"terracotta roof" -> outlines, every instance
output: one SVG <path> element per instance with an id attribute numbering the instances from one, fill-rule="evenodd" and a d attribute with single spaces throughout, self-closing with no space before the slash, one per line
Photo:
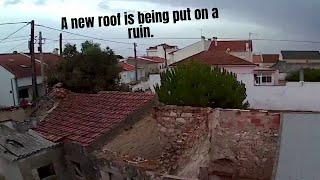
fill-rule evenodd
<path id="1" fill-rule="evenodd" d="M 52 111 L 43 121 L 39 123 L 37 128 L 34 129 L 41 134 L 47 139 L 54 142 L 59 142 L 65 140 L 67 140 L 81 144 L 83 146 L 88 146 L 97 138 L 110 132 L 121 125 L 126 119 L 130 115 L 149 103 L 155 98 L 155 95 L 150 93 L 115 92 L 104 92 L 96 94 L 84 94 L 72 93 L 67 96 L 66 99 L 62 100 L 57 108 Z"/>
<path id="2" fill-rule="evenodd" d="M 262 63 L 263 62 L 262 57 L 261 55 L 253 55 L 253 63 L 257 63 L 255 64 Z"/>
<path id="3" fill-rule="evenodd" d="M 255 64 L 237 57 L 222 51 L 215 51 L 217 52 L 211 51 L 204 51 L 195 55 L 173 64 L 172 65 L 172 66 L 189 61 L 196 60 L 203 63 L 210 65 L 243 65 L 256 66 Z"/>
<path id="4" fill-rule="evenodd" d="M 279 60 L 279 54 L 262 54 L 263 62 L 264 63 L 277 63 Z"/>
<path id="5" fill-rule="evenodd" d="M 171 49 L 176 48 L 178 47 L 176 46 L 169 45 L 165 43 L 163 44 L 161 44 L 154 46 L 149 47 L 147 50 L 153 50 L 157 49 L 158 46 L 163 46 L 167 49 Z"/>
<path id="6" fill-rule="evenodd" d="M 164 63 L 165 61 L 165 59 L 160 57 L 154 56 L 140 56 L 142 57 L 137 57 L 137 59 L 141 61 L 145 61 L 153 63 Z M 132 57 L 127 58 L 130 60 L 135 59 Z"/>
<path id="7" fill-rule="evenodd" d="M 249 48 L 251 52 L 253 49 L 252 40 L 238 40 L 236 41 L 216 41 L 218 42 L 212 41 L 212 42 L 210 46 L 209 50 L 222 51 L 227 51 L 229 49 L 230 51 L 239 52 L 243 52 L 247 51 L 247 48 Z"/>
<path id="8" fill-rule="evenodd" d="M 0 65 L 10 72 L 18 78 L 30 77 L 32 75 L 31 64 L 31 60 L 29 55 L 27 54 L 0 54 Z M 46 64 L 51 65 L 56 65 L 60 61 L 59 56 L 49 53 L 44 53 L 43 55 L 43 59 Z M 41 75 L 41 66 L 39 61 L 36 61 L 36 75 L 39 76 Z M 35 54 L 35 58 L 39 60 L 39 54 Z"/>
<path id="9" fill-rule="evenodd" d="M 32 75 L 31 62 L 30 58 L 29 58 L 26 56 L 19 54 L 3 54 L 1 55 L 0 56 L 0 65 L 13 74 L 16 78 L 20 78 L 29 77 Z M 37 76 L 41 75 L 41 68 L 40 63 L 37 63 L 36 61 L 36 74 Z"/>
<path id="10" fill-rule="evenodd" d="M 134 71 L 135 70 L 135 66 L 132 65 L 125 62 L 121 62 L 119 63 L 122 69 L 122 71 Z"/>
<path id="11" fill-rule="evenodd" d="M 52 65 L 57 65 L 61 60 L 60 56 L 50 53 L 43 53 L 43 57 L 44 63 L 48 64 L 49 66 Z M 40 60 L 40 54 L 38 53 L 36 53 L 35 56 L 36 59 Z"/>

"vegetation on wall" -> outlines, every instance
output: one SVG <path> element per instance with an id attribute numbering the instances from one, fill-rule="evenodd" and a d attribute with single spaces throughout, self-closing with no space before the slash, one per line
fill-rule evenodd
<path id="1" fill-rule="evenodd" d="M 218 68 L 211 68 L 210 66 L 194 62 L 177 66 L 176 68 L 167 71 L 161 74 L 161 86 L 156 86 L 155 88 L 159 98 L 160 102 L 167 104 L 174 105 L 206 107 L 235 108 L 247 108 L 249 104 L 245 102 L 246 96 L 246 90 L 245 86 L 242 82 L 238 82 L 235 74 L 226 71 L 226 70 Z"/>
<path id="2" fill-rule="evenodd" d="M 320 69 L 303 69 L 304 73 L 304 81 L 309 82 L 320 82 Z M 288 81 L 296 82 L 300 81 L 300 71 L 296 71 L 291 73 L 286 77 L 287 82 Z"/>

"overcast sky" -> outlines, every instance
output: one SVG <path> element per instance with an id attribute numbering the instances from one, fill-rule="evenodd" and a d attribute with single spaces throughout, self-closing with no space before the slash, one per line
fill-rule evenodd
<path id="1" fill-rule="evenodd" d="M 157 38 L 200 38 L 201 34 L 207 37 L 249 39 L 249 32 L 253 32 L 252 39 L 282 39 L 316 41 L 320 41 L 320 10 L 320 0 L 139 0 L 37 0 L 0 0 L 0 23 L 26 21 L 35 20 L 35 24 L 40 24 L 60 29 L 61 27 L 61 17 L 75 18 L 79 17 L 112 15 L 118 13 L 129 12 L 135 14 L 137 11 L 148 12 L 152 10 L 159 11 L 169 11 L 186 9 L 205 8 L 211 9 L 215 7 L 219 9 L 219 19 L 212 19 L 200 21 L 190 21 L 180 22 L 176 24 L 154 24 L 150 25 L 152 34 Z M 126 25 L 119 27 L 97 27 L 89 29 L 69 29 L 70 32 L 117 41 L 131 43 L 138 42 L 138 55 L 145 55 L 145 49 L 149 46 L 161 43 L 165 43 L 177 45 L 181 48 L 199 40 L 196 39 L 128 39 Z M 320 50 L 320 43 L 275 42 L 271 41 L 254 41 L 254 51 L 258 53 L 278 53 L 282 50 Z M 14 50 L 21 51 L 28 51 L 27 41 L 30 30 L 28 26 L 4 42 L 0 43 L 0 53 L 11 52 Z M 43 37 L 48 39 L 44 45 L 44 50 L 50 52 L 58 46 L 57 38 L 58 40 L 59 32 L 36 26 L 36 33 L 42 31 Z M 96 42 L 101 43 L 102 47 L 108 46 L 114 49 L 117 53 L 127 56 L 133 55 L 132 45 L 93 40 Z M 17 25 L 10 25 L 0 26 L 0 39 L 2 39 L 22 26 L 22 24 Z M 72 39 L 82 39 L 84 38 L 73 35 L 64 34 L 64 43 L 81 43 L 81 40 L 69 40 Z M 131 27 L 139 27 L 137 24 Z M 123 39 L 113 39 L 115 38 L 125 38 Z"/>

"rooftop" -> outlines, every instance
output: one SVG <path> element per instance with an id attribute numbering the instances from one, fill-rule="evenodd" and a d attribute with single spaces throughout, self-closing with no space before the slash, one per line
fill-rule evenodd
<path id="1" fill-rule="evenodd" d="M 236 40 L 232 41 L 212 41 L 211 45 L 210 46 L 209 50 L 220 51 L 225 51 L 229 50 L 232 52 L 245 52 L 249 50 L 252 51 L 253 49 L 252 40 Z"/>
<path id="2" fill-rule="evenodd" d="M 26 54 L 21 54 L 17 53 L 19 54 L 0 54 L 0 65 L 13 74 L 15 77 L 20 78 L 29 77 L 32 75 L 31 62 L 30 56 Z M 58 63 L 60 59 L 59 60 L 59 56 L 49 53 L 44 53 L 43 55 L 43 59 L 46 64 L 50 65 L 54 65 Z M 39 59 L 39 54 L 35 54 L 36 62 L 36 73 L 38 76 L 41 75 L 41 67 Z"/>
<path id="3" fill-rule="evenodd" d="M 121 62 L 119 63 L 122 69 L 122 71 L 134 71 L 135 70 L 135 66 L 132 65 L 125 62 Z"/>
<path id="4" fill-rule="evenodd" d="M 284 60 L 295 59 L 315 59 L 320 60 L 320 55 L 319 51 L 281 51 L 282 56 Z"/>
<path id="5" fill-rule="evenodd" d="M 101 136 L 109 133 L 120 126 L 131 115 L 149 104 L 155 97 L 155 95 L 150 93 L 115 92 L 103 92 L 96 94 L 84 94 L 72 93 L 60 102 L 59 106 L 55 109 L 41 122 L 35 130 L 44 136 L 45 138 L 54 142 L 58 142 L 66 140 L 78 143 L 84 146 L 89 146 L 94 141 Z"/>
<path id="6" fill-rule="evenodd" d="M 139 59 L 137 60 L 144 61 L 152 63 L 164 63 L 165 61 L 165 59 L 160 57 L 154 56 L 141 56 L 136 58 Z M 127 58 L 130 60 L 135 59 L 132 57 Z"/>
<path id="7" fill-rule="evenodd" d="M 51 142 L 41 137 L 31 130 L 27 133 L 19 133 L 12 129 L 4 125 L 0 125 L 0 156 L 5 158 L 11 161 L 15 161 L 24 158 L 28 157 L 41 151 L 47 149 L 51 148 L 57 145 L 57 144 Z"/>
<path id="8" fill-rule="evenodd" d="M 165 43 L 163 44 L 161 44 L 154 46 L 149 47 L 147 50 L 153 50 L 157 49 L 158 46 L 162 46 L 166 49 L 172 49 L 179 48 L 177 46 L 169 45 Z"/>
<path id="9" fill-rule="evenodd" d="M 279 54 L 262 54 L 263 63 L 277 63 L 279 60 Z"/>
<path id="10" fill-rule="evenodd" d="M 181 63 L 189 61 L 196 60 L 205 64 L 210 65 L 243 65 L 256 66 L 255 64 L 245 60 L 232 55 L 222 51 L 215 52 L 217 51 L 207 50 L 209 51 L 204 51 L 202 52 L 185 59 L 171 65 L 173 65 L 173 66 Z"/>

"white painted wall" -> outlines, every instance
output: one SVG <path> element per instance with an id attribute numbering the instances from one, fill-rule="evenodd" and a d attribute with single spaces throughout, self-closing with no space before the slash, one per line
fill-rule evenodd
<path id="1" fill-rule="evenodd" d="M 175 52 L 174 53 L 174 54 L 168 57 L 168 65 L 182 60 L 199 53 L 208 50 L 211 44 L 211 41 L 209 40 L 202 39 L 201 41 L 197 42 L 179 50 Z"/>
<path id="2" fill-rule="evenodd" d="M 250 103 L 250 107 L 254 109 L 279 110 L 307 111 L 320 111 L 320 97 L 318 94 L 320 91 L 320 83 L 308 82 L 301 83 L 299 82 L 287 82 L 286 86 L 254 86 L 254 78 L 252 74 L 242 74 L 238 75 L 238 80 L 240 80 L 246 84 L 247 92 L 247 99 Z"/>
<path id="3" fill-rule="evenodd" d="M 7 107 L 10 106 L 14 106 L 14 99 L 13 99 L 14 97 L 17 104 L 17 96 L 16 98 L 17 92 L 16 94 L 14 75 L 1 66 L 0 67 L 0 107 L 3 106 Z M 11 80 L 13 84 L 11 85 Z M 13 86 L 13 91 L 12 90 L 12 86 Z M 11 94 L 10 91 L 12 91 L 12 92 Z"/>
<path id="4" fill-rule="evenodd" d="M 255 66 L 233 66 L 229 65 L 231 66 L 227 65 L 229 66 L 220 66 L 218 67 L 223 68 L 230 72 L 232 72 L 238 74 L 253 74 L 253 72 L 255 68 Z"/>
<path id="5" fill-rule="evenodd" d="M 31 86 L 32 84 L 32 78 L 30 77 L 27 77 L 23 78 L 18 78 L 17 81 L 17 87 Z M 37 76 L 37 84 L 42 84 L 42 78 L 41 76 Z"/>
<path id="6" fill-rule="evenodd" d="M 160 74 L 150 74 L 149 77 L 148 81 L 142 82 L 136 85 L 132 86 L 132 90 L 135 91 L 140 89 L 142 90 L 146 90 L 150 89 L 151 91 L 155 93 L 154 85 L 155 87 L 157 84 L 161 84 Z"/>
<path id="7" fill-rule="evenodd" d="M 135 71 L 122 71 L 124 72 L 120 72 L 120 83 L 127 84 L 135 81 Z M 144 77 L 145 77 L 145 73 L 144 69 L 139 69 L 138 72 L 138 80 L 139 80 Z"/>

